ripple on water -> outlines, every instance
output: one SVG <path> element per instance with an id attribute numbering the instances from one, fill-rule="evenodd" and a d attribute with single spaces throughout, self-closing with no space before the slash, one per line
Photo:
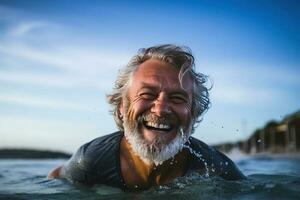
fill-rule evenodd
<path id="1" fill-rule="evenodd" d="M 169 184 L 152 188 L 148 190 L 144 191 L 123 192 L 122 190 L 106 186 L 98 186 L 90 188 L 75 186 L 65 181 L 59 180 L 52 180 L 40 179 L 35 181 L 36 188 L 32 188 L 32 185 L 25 189 L 26 192 L 12 194 L 12 196 L 5 196 L 11 199 L 66 199 L 144 199 L 170 199 L 174 200 L 179 199 L 187 199 L 191 200 L 198 199 L 277 199 L 300 199 L 298 189 L 300 185 L 299 177 L 295 177 L 278 175 L 269 175 L 255 174 L 247 177 L 248 179 L 240 181 L 227 181 L 220 178 L 206 178 L 195 173 L 185 177 L 181 177 Z M 8 198 L 1 198 L 4 196 L 0 196 L 0 199 L 10 199 Z M 32 192 L 29 195 L 28 191 Z"/>
<path id="2" fill-rule="evenodd" d="M 89 188 L 73 185 L 64 180 L 50 180 L 46 179 L 46 174 L 53 166 L 49 164 L 49 169 L 45 170 L 42 177 L 38 166 L 36 170 L 34 169 L 36 162 L 32 163 L 28 162 L 34 170 L 29 170 L 30 173 L 24 173 L 23 169 L 5 168 L 9 169 L 10 173 L 6 173 L 2 170 L 0 174 L 0 199 L 28 199 L 32 200 L 47 199 L 87 199 L 91 200 L 96 199 L 156 199 L 170 199 L 174 200 L 179 199 L 186 199 L 190 200 L 199 199 L 282 199 L 300 199 L 300 195 L 299 191 L 300 185 L 300 175 L 297 170 L 283 171 L 287 174 L 277 173 L 278 163 L 286 170 L 290 165 L 296 169 L 299 167 L 298 162 L 286 161 L 270 160 L 271 164 L 262 160 L 246 160 L 238 164 L 243 172 L 249 169 L 251 173 L 246 180 L 238 181 L 227 181 L 216 177 L 212 178 L 208 178 L 201 176 L 196 173 L 192 173 L 185 177 L 181 177 L 169 184 L 157 187 L 144 191 L 125 192 L 118 189 L 105 186 L 98 186 L 93 188 Z M 268 168 L 268 175 L 266 172 L 266 166 L 276 166 L 272 168 Z"/>

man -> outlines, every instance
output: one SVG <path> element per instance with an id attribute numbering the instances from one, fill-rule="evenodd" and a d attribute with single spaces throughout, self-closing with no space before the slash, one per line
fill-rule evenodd
<path id="1" fill-rule="evenodd" d="M 113 112 L 116 123 L 120 131 L 96 139 L 82 146 L 65 165 L 58 168 L 49 173 L 49 178 L 66 178 L 74 182 L 90 185 L 99 184 L 104 184 L 126 189 L 137 188 L 146 189 L 153 186 L 169 183 L 177 177 L 183 176 L 194 170 L 204 176 L 219 176 L 225 179 L 232 180 L 245 178 L 232 161 L 220 152 L 211 148 L 204 143 L 191 136 L 203 113 L 207 110 L 209 105 L 208 90 L 204 85 L 207 77 L 195 71 L 194 66 L 194 58 L 188 48 L 171 45 L 161 45 L 139 50 L 139 52 L 120 73 L 115 83 L 115 88 L 111 95 L 108 95 L 108 101 L 113 107 Z"/>

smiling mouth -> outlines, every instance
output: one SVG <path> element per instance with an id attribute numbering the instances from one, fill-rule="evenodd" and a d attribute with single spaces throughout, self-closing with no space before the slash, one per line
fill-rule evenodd
<path id="1" fill-rule="evenodd" d="M 167 132 L 171 131 L 172 130 L 172 126 L 170 124 L 166 123 L 157 123 L 149 121 L 144 121 L 143 124 L 146 128 L 154 131 Z"/>

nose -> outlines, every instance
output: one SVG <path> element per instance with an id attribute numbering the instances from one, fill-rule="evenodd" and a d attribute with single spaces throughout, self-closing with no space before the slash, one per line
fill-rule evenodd
<path id="1" fill-rule="evenodd" d="M 171 112 L 170 106 L 168 102 L 167 97 L 163 92 L 162 95 L 161 93 L 155 101 L 154 104 L 151 108 L 151 112 L 157 115 L 158 116 L 163 116 L 167 114 L 170 114 Z"/>

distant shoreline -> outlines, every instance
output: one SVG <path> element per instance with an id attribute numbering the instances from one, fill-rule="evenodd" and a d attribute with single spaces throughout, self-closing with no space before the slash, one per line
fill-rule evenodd
<path id="1" fill-rule="evenodd" d="M 250 154 L 248 155 L 254 157 L 258 158 L 262 157 L 277 158 L 281 158 L 279 159 L 286 158 L 295 158 L 299 159 L 300 157 L 300 152 L 289 152 L 275 153 L 267 152 L 264 152 L 255 154 Z"/>
<path id="2" fill-rule="evenodd" d="M 247 154 L 243 152 L 239 149 L 237 148 L 233 148 L 231 151 L 227 152 L 222 152 L 225 154 L 233 160 L 239 160 L 247 158 L 252 158 L 257 159 L 262 158 L 281 159 L 300 159 L 300 153 L 299 151 L 295 152 L 264 152 Z"/>
<path id="3" fill-rule="evenodd" d="M 27 149 L 0 149 L 0 159 L 51 159 L 66 158 L 70 158 L 71 156 L 72 155 L 64 152 L 56 151 L 45 150 Z"/>

